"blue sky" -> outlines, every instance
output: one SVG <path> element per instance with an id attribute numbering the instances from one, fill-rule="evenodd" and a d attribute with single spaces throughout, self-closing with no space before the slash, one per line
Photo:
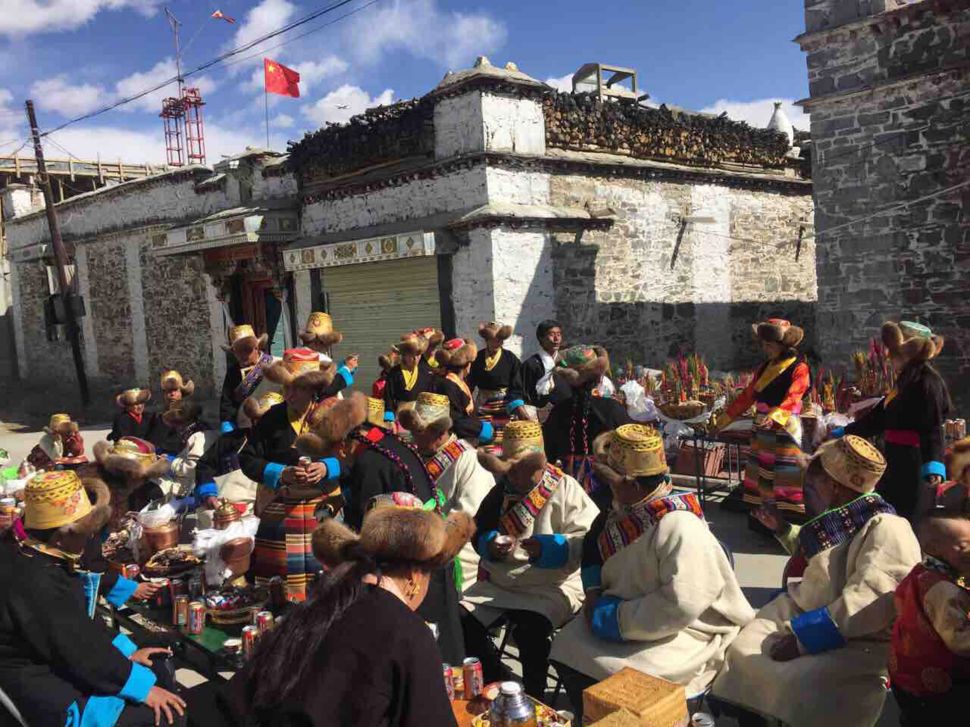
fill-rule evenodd
<path id="1" fill-rule="evenodd" d="M 420 95 L 431 89 L 447 70 L 470 66 L 477 55 L 487 54 L 495 65 L 515 60 L 521 70 L 541 80 L 563 83 L 582 63 L 595 60 L 637 68 L 640 85 L 654 100 L 697 110 L 721 111 L 759 125 L 767 123 L 773 99 L 791 101 L 808 95 L 804 57 L 792 39 L 804 28 L 801 0 L 490 0 L 383 0 L 300 40 L 291 37 L 360 7 L 371 0 L 358 0 L 293 32 L 270 41 L 265 54 L 302 72 L 302 99 L 271 97 L 271 146 L 277 148 L 328 121 L 341 121 L 371 105 Z M 184 66 L 191 67 L 334 2 L 330 0 L 0 0 L 0 154 L 9 154 L 27 137 L 21 121 L 24 98 L 33 97 L 45 129 L 158 83 L 174 74 L 172 38 L 161 7 L 166 4 L 183 22 Z M 209 162 L 250 145 L 265 145 L 261 49 L 257 48 L 250 59 L 209 69 L 195 80 L 204 94 Z M 77 157 L 158 162 L 164 158 L 158 111 L 162 93 L 60 131 L 53 138 Z M 807 128 L 807 121 L 797 108 L 786 107 L 796 127 Z M 216 8 L 237 20 L 233 25 L 208 17 Z M 65 156 L 53 146 L 48 154 Z"/>

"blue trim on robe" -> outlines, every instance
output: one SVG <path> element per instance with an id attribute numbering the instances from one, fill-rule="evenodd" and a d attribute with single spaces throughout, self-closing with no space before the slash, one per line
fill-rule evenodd
<path id="1" fill-rule="evenodd" d="M 530 561 L 537 567 L 547 569 L 555 569 L 565 567 L 569 557 L 569 543 L 563 534 L 556 533 L 552 534 L 541 534 L 531 536 L 541 544 L 541 552 L 539 558 Z"/>
<path id="2" fill-rule="evenodd" d="M 197 498 L 200 502 L 209 497 L 218 497 L 218 487 L 214 481 L 210 481 L 203 483 L 196 486 L 195 493 Z"/>
<path id="3" fill-rule="evenodd" d="M 149 692 L 156 682 L 156 676 L 152 670 L 140 664 L 132 663 L 132 668 L 127 681 L 118 694 L 119 697 L 135 702 L 144 702 L 147 697 Z"/>
<path id="4" fill-rule="evenodd" d="M 478 437 L 480 444 L 486 444 L 491 443 L 495 436 L 495 432 L 494 427 L 491 422 L 483 421 L 481 424 L 481 429 Z"/>
<path id="5" fill-rule="evenodd" d="M 581 568 L 581 577 L 584 591 L 592 589 L 600 588 L 602 584 L 602 578 L 601 574 L 602 570 L 602 565 L 588 565 Z"/>
<path id="6" fill-rule="evenodd" d="M 229 421 L 223 421 L 220 426 L 220 434 L 227 434 L 235 431 L 236 427 L 234 423 Z"/>
<path id="7" fill-rule="evenodd" d="M 262 479 L 263 484 L 271 489 L 277 490 L 285 465 L 273 462 L 268 462 L 264 469 Z"/>
<path id="8" fill-rule="evenodd" d="M 137 646 L 126 634 L 118 633 L 112 642 L 112 645 L 126 658 L 128 658 L 137 651 Z"/>
<path id="9" fill-rule="evenodd" d="M 103 574 L 98 572 L 86 571 L 79 571 L 76 575 L 80 579 L 85 599 L 86 612 L 89 618 L 94 618 L 96 609 L 99 588 Z"/>
<path id="10" fill-rule="evenodd" d="M 591 629 L 595 635 L 605 640 L 619 643 L 624 641 L 620 631 L 618 616 L 619 616 L 619 608 L 623 601 L 615 596 L 601 596 L 593 609 L 591 620 Z"/>
<path id="11" fill-rule="evenodd" d="M 341 376 L 344 380 L 347 387 L 351 387 L 354 383 L 354 379 L 353 375 L 349 369 L 345 365 L 341 365 L 337 370 L 337 374 Z"/>
<path id="12" fill-rule="evenodd" d="M 492 530 L 482 534 L 478 541 L 476 549 L 482 559 L 492 561 L 489 551 L 489 545 L 499 534 L 497 530 Z"/>
<path id="13" fill-rule="evenodd" d="M 844 646 L 846 641 L 831 617 L 827 607 L 823 607 L 807 611 L 791 619 L 790 624 L 792 630 L 798 640 L 808 653 L 817 654 Z"/>
<path id="14" fill-rule="evenodd" d="M 507 403 L 506 410 L 509 415 L 514 414 L 517 409 L 525 405 L 525 401 L 521 399 L 517 399 Z"/>
<path id="15" fill-rule="evenodd" d="M 327 470 L 327 474 L 325 479 L 329 481 L 338 479 L 341 473 L 341 469 L 339 460 L 333 457 L 328 457 L 320 460 L 320 462 L 326 466 Z"/>
<path id="16" fill-rule="evenodd" d="M 105 597 L 108 603 L 116 608 L 120 608 L 131 598 L 138 586 L 136 582 L 120 575 L 115 584 Z"/>

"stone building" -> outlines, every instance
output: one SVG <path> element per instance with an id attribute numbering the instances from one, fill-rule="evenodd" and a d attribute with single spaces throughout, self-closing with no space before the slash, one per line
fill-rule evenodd
<path id="1" fill-rule="evenodd" d="M 558 93 L 510 65 L 500 69 L 481 58 L 474 68 L 450 74 L 422 98 L 365 112 L 345 125 L 328 126 L 292 144 L 288 158 L 256 151 L 208 168 L 189 168 L 66 201 L 59 205 L 65 237 L 73 247 L 81 290 L 88 303 L 83 333 L 88 367 L 108 380 L 152 382 L 163 367 L 178 366 L 209 392 L 222 378 L 224 330 L 227 320 L 250 320 L 282 347 L 312 310 L 328 310 L 345 337 L 336 354 L 361 354 L 360 384 L 367 389 L 377 373 L 377 356 L 403 332 L 418 326 L 441 326 L 447 333 L 473 336 L 479 321 L 498 320 L 515 326 L 511 349 L 530 355 L 538 321 L 559 317 L 570 341 L 608 344 L 617 363 L 629 360 L 657 365 L 681 349 L 700 350 L 715 368 L 747 365 L 757 357 L 750 339 L 750 322 L 774 314 L 805 324 L 811 341 L 816 295 L 811 186 L 788 135 L 716 117 L 641 106 L 633 99 L 599 101 L 594 94 Z M 44 215 L 35 212 L 7 223 L 14 258 L 18 353 L 23 371 L 35 378 L 66 376 L 72 366 L 65 342 L 46 340 L 41 303 L 48 294 Z"/>
<path id="2" fill-rule="evenodd" d="M 970 404 L 970 389 L 963 384 L 970 371 L 970 177 L 970 0 L 805 0 L 806 32 L 796 39 L 807 55 L 810 95 L 802 104 L 811 115 L 819 298 L 816 321 L 821 352 L 827 360 L 845 361 L 852 350 L 863 346 L 886 318 L 897 316 L 922 321 L 945 336 L 946 344 L 938 364 L 963 410 Z"/>

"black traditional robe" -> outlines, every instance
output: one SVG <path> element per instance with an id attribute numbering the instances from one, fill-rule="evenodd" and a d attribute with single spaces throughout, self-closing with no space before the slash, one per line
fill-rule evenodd
<path id="1" fill-rule="evenodd" d="M 416 382 L 410 390 L 406 388 L 403 373 L 400 365 L 393 367 L 387 375 L 387 381 L 384 390 L 385 410 L 396 413 L 401 404 L 417 401 L 418 393 L 434 391 L 435 383 L 438 377 L 422 358 L 418 364 L 418 374 Z"/>
<path id="2" fill-rule="evenodd" d="M 368 443 L 360 446 L 353 464 L 341 480 L 341 490 L 345 498 L 344 520 L 351 527 L 359 529 L 363 521 L 364 511 L 369 500 L 377 495 L 395 492 L 411 492 L 425 503 L 435 497 L 435 489 L 419 456 L 395 436 L 379 428 L 365 426 L 361 432 Z M 459 664 L 464 656 L 464 647 L 459 617 L 459 599 L 454 581 L 453 568 L 449 565 L 432 573 L 428 595 L 417 613 L 427 622 L 437 624 L 439 631 L 438 643 L 443 659 L 451 664 Z M 412 488 L 408 483 L 403 471 L 382 449 L 399 459 L 410 475 Z"/>
<path id="3" fill-rule="evenodd" d="M 128 704 L 143 702 L 157 679 L 151 670 L 127 659 L 136 647 L 127 637 L 111 633 L 100 620 L 88 617 L 81 579 L 67 570 L 62 561 L 29 549 L 22 550 L 10 541 L 0 544 L 0 623 L 0 688 L 8 696 L 29 725 L 65 725 L 72 706 L 81 713 L 89 696 L 117 697 L 125 703 L 113 702 L 118 713 Z M 103 703 L 99 706 L 110 710 L 112 705 Z"/>
<path id="4" fill-rule="evenodd" d="M 140 423 L 127 412 L 129 411 L 125 410 L 120 412 L 114 417 L 111 430 L 107 437 L 108 440 L 114 442 L 121 438 L 126 436 L 139 438 L 154 443 L 153 438 L 159 422 L 155 413 L 146 411 L 142 415 Z"/>
<path id="5" fill-rule="evenodd" d="M 539 394 L 536 389 L 537 384 L 546 374 L 545 366 L 539 352 L 521 362 L 517 376 L 508 398 L 511 406 L 520 401 L 537 408 L 542 408 L 550 404 L 555 404 L 569 397 L 571 393 L 569 385 L 562 380 L 553 377 L 554 386 L 550 394 L 546 395 Z"/>
<path id="6" fill-rule="evenodd" d="M 300 454 L 294 446 L 297 435 L 290 423 L 287 403 L 280 403 L 270 408 L 251 431 L 246 444 L 239 453 L 240 466 L 244 474 L 253 481 L 277 489 L 283 468 L 289 466 L 296 466 L 299 462 Z"/>
<path id="7" fill-rule="evenodd" d="M 515 387 L 520 374 L 521 363 L 518 357 L 511 351 L 503 348 L 499 360 L 491 370 L 486 370 L 486 361 L 488 357 L 488 350 L 483 348 L 479 351 L 466 381 L 471 391 L 479 390 L 484 391 L 506 391 L 506 402 L 511 401 L 508 395 Z"/>
<path id="8" fill-rule="evenodd" d="M 453 433 L 460 438 L 468 440 L 474 444 L 475 439 L 481 444 L 489 444 L 494 438 L 494 429 L 492 424 L 478 419 L 473 413 L 469 413 L 469 408 L 474 412 L 473 402 L 466 392 L 459 385 L 449 378 L 438 377 L 435 386 L 436 392 L 448 397 L 450 405 L 450 416 L 453 422 L 452 429 Z"/>

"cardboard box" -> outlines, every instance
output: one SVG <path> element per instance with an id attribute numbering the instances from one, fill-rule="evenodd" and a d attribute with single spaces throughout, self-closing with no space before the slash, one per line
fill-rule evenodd
<path id="1" fill-rule="evenodd" d="M 678 727 L 689 724 L 689 718 L 684 687 L 674 683 L 648 675 L 631 668 L 626 668 L 585 690 L 583 695 L 584 721 L 591 724 L 625 708 L 638 720 L 639 727 Z"/>

